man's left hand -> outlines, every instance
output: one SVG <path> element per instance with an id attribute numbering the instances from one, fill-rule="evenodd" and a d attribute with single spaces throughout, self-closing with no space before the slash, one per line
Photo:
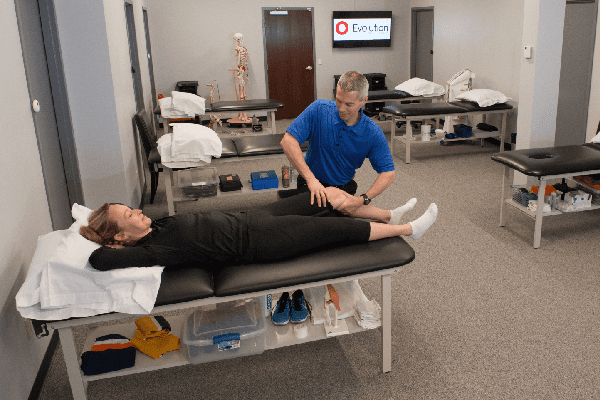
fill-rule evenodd
<path id="1" fill-rule="evenodd" d="M 364 205 L 364 200 L 362 197 L 358 197 L 350 195 L 347 195 L 340 207 L 339 206 L 338 211 L 342 212 L 344 215 L 348 215 L 352 213 L 362 206 Z"/>

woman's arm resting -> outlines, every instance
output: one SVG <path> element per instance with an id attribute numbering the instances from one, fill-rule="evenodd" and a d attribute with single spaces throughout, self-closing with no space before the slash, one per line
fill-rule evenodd
<path id="1" fill-rule="evenodd" d="M 141 247 L 125 247 L 117 249 L 116 248 L 102 247 L 95 250 L 91 255 L 89 259 L 91 266 L 95 269 L 101 271 L 107 271 L 117 269 L 136 267 L 151 267 L 158 264 L 155 255 L 145 247 L 139 246 Z"/>

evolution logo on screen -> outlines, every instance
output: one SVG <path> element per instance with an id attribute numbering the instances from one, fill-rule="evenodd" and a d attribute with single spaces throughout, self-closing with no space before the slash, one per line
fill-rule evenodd
<path id="1" fill-rule="evenodd" d="M 339 41 L 374 40 L 390 40 L 391 18 L 346 18 L 344 19 L 334 19 L 334 41 Z"/>

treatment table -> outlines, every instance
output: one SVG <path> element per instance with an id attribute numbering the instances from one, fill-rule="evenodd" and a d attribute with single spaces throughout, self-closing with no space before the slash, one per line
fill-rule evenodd
<path id="1" fill-rule="evenodd" d="M 269 120 L 272 127 L 268 133 L 255 133 L 239 136 L 219 136 L 222 143 L 222 153 L 220 158 L 213 158 L 208 167 L 227 162 L 243 161 L 252 158 L 252 160 L 285 156 L 280 143 L 284 134 L 276 134 L 274 111 L 284 105 L 276 100 L 241 100 L 243 101 L 220 102 L 211 104 L 210 110 L 219 112 L 232 111 L 237 112 L 255 110 L 268 110 L 271 116 Z M 153 164 L 160 164 L 160 168 L 164 171 L 166 195 L 168 211 L 170 216 L 176 213 L 175 203 L 185 201 L 195 201 L 199 199 L 185 197 L 174 180 L 174 172 L 179 170 L 161 163 L 161 158 L 157 148 L 152 130 L 152 124 L 145 111 L 141 110 L 133 117 L 142 138 L 148 138 L 148 157 Z M 265 189 L 258 191 L 252 191 L 246 183 L 241 190 L 223 193 L 218 187 L 216 196 L 225 195 L 232 195 L 256 193 L 264 193 L 268 191 L 276 191 L 280 189 Z M 308 141 L 300 146 L 304 153 L 308 147 Z M 164 134 L 168 134 L 168 122 L 164 122 Z M 154 110 L 154 114 L 160 114 L 160 107 Z M 279 181 L 281 181 L 281 172 L 277 171 Z M 155 192 L 157 183 L 153 183 L 153 189 Z M 290 189 L 295 188 L 290 185 Z"/>
<path id="2" fill-rule="evenodd" d="M 260 112 L 267 112 L 267 127 L 266 129 L 269 133 L 276 134 L 275 113 L 277 109 L 282 108 L 285 104 L 273 99 L 253 99 L 251 100 L 223 101 L 209 104 L 205 108 L 205 115 L 224 113 L 237 113 Z M 161 111 L 159 105 L 153 110 L 162 120 L 164 132 L 165 134 L 169 133 L 169 118 L 163 118 L 161 115 Z"/>
<path id="3" fill-rule="evenodd" d="M 490 137 L 500 137 L 500 149 L 502 152 L 504 148 L 507 113 L 514 107 L 507 103 L 500 103 L 487 107 L 480 107 L 476 103 L 464 101 L 448 102 L 442 102 L 422 103 L 404 104 L 384 107 L 381 114 L 392 116 L 391 145 L 392 154 L 394 154 L 395 146 L 395 142 L 398 141 L 405 144 L 405 162 L 410 164 L 410 153 L 411 145 L 423 143 L 433 143 L 437 141 L 435 139 L 430 141 L 422 141 L 420 135 L 413 135 L 412 127 L 410 122 L 415 120 L 420 121 L 427 119 L 434 119 L 435 123 L 435 129 L 439 129 L 439 123 L 438 118 L 443 118 L 447 116 L 461 116 L 484 115 L 493 114 L 497 113 L 502 114 L 502 120 L 500 132 L 493 132 L 475 131 L 471 137 L 467 138 L 444 139 L 445 142 L 464 140 L 484 139 Z M 403 136 L 396 136 L 396 122 L 406 121 L 406 134 Z"/>
<path id="4" fill-rule="evenodd" d="M 254 160 L 286 156 L 280 144 L 284 134 L 264 135 L 236 136 L 228 138 L 220 138 L 223 145 L 221 158 L 213 158 L 208 167 L 213 166 L 217 166 L 223 163 L 244 161 L 246 159 L 251 158 Z M 168 211 L 170 216 L 174 215 L 176 211 L 175 206 L 175 202 L 194 201 L 199 199 L 186 197 L 181 191 L 174 181 L 174 177 L 173 173 L 177 169 L 171 169 L 163 164 Z M 217 196 L 246 194 L 255 193 L 264 193 L 270 191 L 276 191 L 281 189 L 281 187 L 273 189 L 264 189 L 256 191 L 251 189 L 249 184 L 244 183 L 242 190 L 230 192 L 221 192 L 220 188 L 217 188 Z M 307 141 L 300 146 L 302 151 L 305 152 L 309 146 Z M 280 183 L 281 181 L 281 171 L 276 171 Z M 291 183 L 289 189 L 295 189 Z"/>
<path id="5" fill-rule="evenodd" d="M 292 259 L 249 265 L 224 265 L 212 270 L 206 269 L 204 265 L 191 263 L 165 268 L 162 274 L 162 279 L 152 316 L 175 312 L 176 316 L 166 316 L 172 328 L 171 332 L 182 339 L 185 321 L 198 307 L 236 300 L 254 298 L 273 293 L 307 288 L 372 277 L 381 277 L 382 305 L 382 369 L 384 373 L 391 371 L 392 356 L 391 351 L 391 277 L 399 268 L 412 262 L 415 257 L 414 251 L 400 236 L 376 241 L 338 247 L 325 247 Z M 59 321 L 32 321 L 36 324 L 44 323 L 48 328 L 57 330 L 65 360 L 74 400 L 86 399 L 86 388 L 90 381 L 190 364 L 183 344 L 181 350 L 168 352 L 156 360 L 139 353 L 134 367 L 98 375 L 84 376 L 80 369 L 81 355 L 77 350 L 73 332 L 76 327 L 87 326 L 88 334 L 84 351 L 89 350 L 98 336 L 115 333 L 131 337 L 135 329 L 131 314 L 111 313 L 82 318 L 75 318 Z M 265 350 L 327 338 L 323 326 L 313 324 L 307 321 L 309 332 L 305 338 L 279 342 L 277 338 L 278 327 L 272 324 L 269 316 L 264 316 L 267 330 L 264 336 Z M 350 334 L 365 331 L 351 317 L 346 319 Z"/>
<path id="6" fill-rule="evenodd" d="M 507 205 L 512 206 L 535 220 L 533 247 L 539 249 L 541 240 L 542 217 L 564 214 L 557 209 L 550 212 L 543 212 L 543 207 L 538 207 L 534 213 L 526 207 L 514 201 L 507 193 L 512 193 L 510 187 L 512 182 L 511 171 L 516 170 L 528 176 L 535 177 L 537 181 L 538 193 L 544 193 L 549 180 L 573 177 L 579 175 L 587 175 L 600 173 L 600 144 L 588 143 L 590 144 L 515 150 L 499 153 L 492 155 L 492 160 L 505 165 L 503 178 L 500 217 L 500 226 L 505 226 L 507 217 Z M 592 204 L 591 208 L 576 211 L 582 211 L 600 208 L 600 206 Z"/>

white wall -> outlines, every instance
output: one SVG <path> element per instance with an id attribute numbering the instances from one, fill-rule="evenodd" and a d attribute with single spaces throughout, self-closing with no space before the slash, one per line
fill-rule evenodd
<path id="1" fill-rule="evenodd" d="M 23 399 L 28 397 L 49 340 L 28 339 L 25 327 L 25 321 L 16 310 L 15 297 L 24 279 L 35 248 L 38 236 L 50 232 L 52 228 L 42 173 L 41 164 L 32 116 L 14 4 L 13 0 L 0 0 L 0 84 L 2 93 L 10 94 L 10 101 L 5 102 L 3 112 L 11 116 L 3 122 L 0 135 L 4 144 L 0 150 L 2 173 L 0 177 L 0 192 L 3 196 L 0 211 L 0 386 L 3 393 L 0 397 L 10 394 L 10 398 Z"/>
<path id="2" fill-rule="evenodd" d="M 353 70 L 365 73 L 381 72 L 387 75 L 388 88 L 408 79 L 408 60 L 409 43 L 405 39 L 409 21 L 408 0 L 397 1 L 389 0 L 374 0 L 368 2 L 368 7 L 357 6 L 354 0 L 311 1 L 293 0 L 283 4 L 279 1 L 267 0 L 250 0 L 242 2 L 227 0 L 217 2 L 186 0 L 174 2 L 167 0 L 154 0 L 147 3 L 151 40 L 154 57 L 154 71 L 157 94 L 170 95 L 178 81 L 199 81 L 198 95 L 209 99 L 209 89 L 206 85 L 217 79 L 222 100 L 236 100 L 231 69 L 235 67 L 235 46 L 233 35 L 238 32 L 244 34 L 244 43 L 249 53 L 250 83 L 246 89 L 248 99 L 267 97 L 265 79 L 262 22 L 262 7 L 314 7 L 315 59 L 322 59 L 322 65 L 314 65 L 318 98 L 333 99 L 334 75 Z M 393 10 L 393 28 L 392 47 L 384 49 L 332 49 L 332 11 L 365 10 Z"/>
<path id="3" fill-rule="evenodd" d="M 511 104 L 517 109 L 519 102 L 519 82 L 521 47 L 523 27 L 523 0 L 488 1 L 468 0 L 449 1 L 441 0 L 411 0 L 410 7 L 434 7 L 434 44 L 433 81 L 444 86 L 447 81 L 456 73 L 463 69 L 469 69 L 476 75 L 473 81 L 473 88 L 486 88 L 500 91 L 512 99 Z M 507 133 L 516 132 L 517 112 L 509 114 L 507 125 Z M 499 117 L 490 115 L 489 122 L 497 125 Z M 406 35 L 407 42 L 411 40 L 409 31 Z"/>
<path id="4" fill-rule="evenodd" d="M 131 71 L 127 28 L 123 0 L 104 0 L 104 16 L 106 23 L 106 36 L 110 60 L 109 66 L 112 76 L 112 89 L 115 106 L 114 112 L 118 128 L 117 132 L 119 138 L 120 154 L 122 161 L 126 198 L 122 202 L 131 206 L 139 207 L 143 183 L 140 179 L 141 165 L 141 150 L 137 130 L 133 128 L 132 118 L 136 112 L 136 104 Z M 141 1 L 132 2 L 134 6 L 134 17 L 136 29 L 136 36 L 139 46 L 138 50 L 144 98 L 144 103 L 147 104 L 151 97 L 145 46 L 145 36 L 143 28 Z M 146 105 L 146 110 L 151 110 L 151 106 Z M 101 200 L 101 204 L 109 200 Z"/>
<path id="5" fill-rule="evenodd" d="M 117 202 L 138 207 L 141 196 L 136 172 L 137 168 L 132 120 L 135 109 L 131 113 L 130 97 L 133 92 L 132 83 L 128 83 L 123 71 L 129 71 L 129 53 L 123 51 L 123 43 L 127 43 L 127 35 L 124 26 L 124 4 L 117 1 L 74 2 L 67 0 L 54 0 L 68 96 L 84 196 L 84 204 L 93 209 L 108 201 Z M 105 9 L 109 19 L 108 24 L 105 18 Z"/>

